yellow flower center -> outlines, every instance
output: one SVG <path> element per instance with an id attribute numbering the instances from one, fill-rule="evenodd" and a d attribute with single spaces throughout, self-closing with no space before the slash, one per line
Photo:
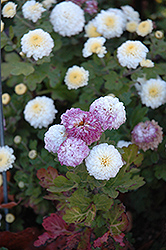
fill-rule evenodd
<path id="1" fill-rule="evenodd" d="M 32 108 L 34 113 L 40 113 L 40 112 L 42 109 L 41 105 L 37 103 L 33 105 Z"/>
<path id="2" fill-rule="evenodd" d="M 157 88 L 155 87 L 153 87 L 149 89 L 149 93 L 151 97 L 155 97 L 158 96 L 159 92 Z"/>
<path id="3" fill-rule="evenodd" d="M 105 156 L 101 158 L 100 159 L 101 165 L 104 167 L 108 167 L 106 166 L 110 165 L 111 160 L 110 157 L 106 156 Z"/>
<path id="4" fill-rule="evenodd" d="M 41 36 L 34 34 L 36 35 L 31 36 L 30 41 L 31 45 L 38 47 L 40 47 L 41 43 L 43 42 L 43 38 Z"/>
<path id="5" fill-rule="evenodd" d="M 115 24 L 115 19 L 112 17 L 106 17 L 105 21 L 105 25 L 111 28 L 113 28 Z"/>
<path id="6" fill-rule="evenodd" d="M 31 11 L 35 11 L 39 9 L 39 3 L 37 3 L 34 5 L 29 7 L 29 8 Z"/>
<path id="7" fill-rule="evenodd" d="M 92 44 L 91 49 L 92 53 L 99 53 L 101 51 L 101 47 L 102 47 L 100 43 L 96 42 Z"/>
<path id="8" fill-rule="evenodd" d="M 131 44 L 127 46 L 126 50 L 126 54 L 130 54 L 135 55 L 136 51 L 136 46 L 133 44 Z"/>
<path id="9" fill-rule="evenodd" d="M 82 73 L 77 71 L 77 73 L 75 70 L 73 73 L 72 71 L 69 75 L 69 81 L 74 84 L 77 85 L 79 85 L 81 83 L 82 79 Z"/>
<path id="10" fill-rule="evenodd" d="M 4 154 L 0 154 L 0 166 L 2 166 L 6 165 L 6 164 L 8 160 L 8 159 Z"/>

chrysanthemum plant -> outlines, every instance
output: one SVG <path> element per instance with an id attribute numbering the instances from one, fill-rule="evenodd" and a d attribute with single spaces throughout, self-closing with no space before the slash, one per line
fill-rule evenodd
<path id="1" fill-rule="evenodd" d="M 9 10 L 4 2 L 2 6 L 2 11 L 4 27 L 1 23 L 1 34 L 3 97 L 5 124 L 5 144 L 11 146 L 15 150 L 16 162 L 11 170 L 14 181 L 10 183 L 9 190 L 20 203 L 13 210 L 16 219 L 13 223 L 13 230 L 23 229 L 23 222 L 24 211 L 23 206 L 32 208 L 37 215 L 36 222 L 42 224 L 46 232 L 35 241 L 35 247 L 54 241 L 58 237 L 62 236 L 69 249 L 101 249 L 105 246 L 110 246 L 118 248 L 131 246 L 125 235 L 131 225 L 121 194 L 137 190 L 147 182 L 151 188 L 158 179 L 166 180 L 165 171 L 165 139 L 163 139 L 165 119 L 163 115 L 165 111 L 164 106 L 166 99 L 166 87 L 165 57 L 166 43 L 164 37 L 164 33 L 156 28 L 158 23 L 157 14 L 153 19 L 141 20 L 139 13 L 129 6 L 124 6 L 126 1 L 121 1 L 123 6 L 117 6 L 116 0 L 111 3 L 93 1 L 43 1 L 37 2 L 33 1 L 16 1 Z M 121 148 L 117 143 L 121 140 L 128 141 L 130 145 Z M 159 20 L 159 29 L 164 29 L 163 24 Z M 131 196 L 133 203 L 135 199 Z M 23 216 L 20 218 L 21 210 Z"/>

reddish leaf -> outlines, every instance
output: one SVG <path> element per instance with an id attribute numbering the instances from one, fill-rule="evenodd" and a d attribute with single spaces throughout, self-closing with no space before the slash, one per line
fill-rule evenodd
<path id="1" fill-rule="evenodd" d="M 77 246 L 80 240 L 81 234 L 82 233 L 78 232 L 74 234 L 73 234 L 69 236 L 68 236 L 66 240 L 67 240 L 67 245 L 66 243 L 67 247 L 66 249 L 72 249 L 70 250 L 75 249 L 77 249 Z"/>
<path id="2" fill-rule="evenodd" d="M 110 231 L 108 231 L 101 237 L 100 237 L 94 241 L 94 247 L 96 248 L 97 247 L 101 247 L 103 243 L 108 241 L 108 238 L 110 234 Z"/>
<path id="3" fill-rule="evenodd" d="M 58 173 L 56 169 L 50 166 L 47 169 L 47 170 L 43 168 L 42 168 L 37 171 L 37 176 L 39 180 L 40 178 L 40 185 L 45 188 L 47 188 L 53 185 L 54 185 L 53 181 L 58 175 Z"/>
<path id="4" fill-rule="evenodd" d="M 125 235 L 126 234 L 122 233 L 119 235 L 113 235 L 114 240 L 120 244 L 120 246 L 124 247 L 125 245 L 123 241 Z"/>
<path id="5" fill-rule="evenodd" d="M 61 217 L 54 213 L 52 213 L 50 217 L 45 218 L 42 224 L 44 228 L 47 232 L 46 232 L 38 237 L 38 240 L 34 242 L 34 246 L 39 246 L 45 244 L 46 241 L 50 239 L 55 239 L 59 236 L 61 235 L 65 235 L 69 233 L 71 233 L 72 232 L 68 230 L 68 226 L 64 220 Z"/>
<path id="6" fill-rule="evenodd" d="M 5 203 L 7 204 L 2 204 L 1 203 L 0 208 L 11 208 L 19 204 L 19 202 L 17 203 L 12 201 L 13 202 Z"/>
<path id="7" fill-rule="evenodd" d="M 91 245 L 90 240 L 91 234 L 91 230 L 90 228 L 86 228 L 85 231 L 82 232 L 82 234 L 79 244 L 77 248 L 77 250 L 85 250 L 85 249 L 87 250 L 91 250 Z"/>
<path id="8" fill-rule="evenodd" d="M 17 250 L 15 249 L 24 250 L 34 250 L 36 249 L 33 245 L 34 240 L 36 239 L 39 233 L 39 231 L 35 228 L 28 228 L 24 230 L 17 233 L 10 232 L 6 231 L 4 232 L 0 232 L 0 247 L 5 247 L 11 250 Z M 40 248 L 38 249 L 42 249 L 44 248 Z"/>

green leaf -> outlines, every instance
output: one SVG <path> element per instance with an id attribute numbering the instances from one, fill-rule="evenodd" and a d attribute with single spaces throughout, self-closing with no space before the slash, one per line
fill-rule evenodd
<path id="1" fill-rule="evenodd" d="M 81 178 L 76 174 L 72 172 L 67 172 L 66 175 L 66 177 L 74 182 L 79 184 L 81 182 Z"/>
<path id="2" fill-rule="evenodd" d="M 114 90 L 120 90 L 123 85 L 123 84 L 119 76 L 115 71 L 111 71 L 109 75 L 104 76 L 105 81 L 106 79 L 105 88 L 111 91 Z"/>
<path id="3" fill-rule="evenodd" d="M 94 204 L 96 205 L 96 209 L 99 210 L 101 210 L 106 211 L 110 209 L 113 204 L 113 199 L 109 198 L 107 195 L 103 194 L 96 194 L 93 199 Z"/>
<path id="4" fill-rule="evenodd" d="M 88 226 L 89 227 L 90 227 L 96 215 L 96 207 L 93 203 L 87 213 L 86 218 L 84 222 L 84 225 Z"/>
<path id="5" fill-rule="evenodd" d="M 136 106 L 132 112 L 130 119 L 131 128 L 134 128 L 135 124 L 136 125 L 143 120 L 143 119 L 147 113 L 148 112 L 148 108 L 147 107 L 143 107 L 140 105 L 137 106 L 137 108 Z"/>
<path id="6" fill-rule="evenodd" d="M 119 193 L 117 190 L 116 191 L 114 187 L 106 187 L 106 186 L 102 188 L 102 191 L 106 194 L 107 194 L 112 198 L 114 199 L 118 197 L 117 196 L 119 195 Z"/>
<path id="7" fill-rule="evenodd" d="M 13 39 L 14 35 L 13 27 L 11 25 L 9 28 L 9 36 L 11 40 Z"/>
<path id="8" fill-rule="evenodd" d="M 112 206 L 111 210 L 110 210 L 105 214 L 103 214 L 104 218 L 107 218 L 105 219 L 109 220 L 109 229 L 113 235 L 118 235 L 127 228 L 128 224 L 128 219 L 125 213 L 125 206 L 124 208 L 123 204 L 114 204 L 116 205 Z"/>
<path id="9" fill-rule="evenodd" d="M 132 164 L 133 162 L 138 168 L 142 162 L 143 158 L 143 154 L 139 153 L 138 152 L 138 146 L 134 144 L 129 145 L 128 147 L 124 147 L 123 150 L 124 150 L 124 154 L 122 156 L 124 160 L 128 166 Z"/>
<path id="10" fill-rule="evenodd" d="M 1 32 L 1 49 L 7 44 L 8 38 L 5 32 Z"/>
<path id="11" fill-rule="evenodd" d="M 67 208 L 66 213 L 63 217 L 64 220 L 68 223 L 78 223 L 82 222 L 85 218 L 86 217 L 86 213 L 87 212 L 83 213 L 80 208 L 76 207 L 72 207 L 74 208 L 68 209 Z"/>
<path id="12" fill-rule="evenodd" d="M 70 201 L 70 206 L 73 207 L 79 207 L 81 210 L 82 211 L 86 210 L 90 204 L 91 202 L 91 200 L 88 196 L 87 198 L 88 192 L 86 190 L 82 189 L 79 189 L 75 191 L 70 198 L 68 198 L 69 203 Z"/>
<path id="13" fill-rule="evenodd" d="M 162 180 L 166 181 L 166 164 L 161 164 L 163 165 L 159 165 L 155 166 L 154 171 L 155 169 L 155 177 L 158 179 L 164 179 Z"/>
<path id="14" fill-rule="evenodd" d="M 22 74 L 26 76 L 34 72 L 34 70 L 33 66 L 29 63 L 21 62 L 17 62 L 19 63 L 15 64 L 13 69 L 12 69 L 10 73 L 13 75 L 20 75 Z"/>
<path id="15" fill-rule="evenodd" d="M 69 180 L 63 176 L 58 176 L 55 180 L 54 178 L 53 184 L 54 182 L 54 186 L 48 188 L 47 190 L 51 192 L 63 192 L 68 191 L 72 189 L 77 187 L 78 185 L 76 182 L 74 185 L 73 181 Z"/>

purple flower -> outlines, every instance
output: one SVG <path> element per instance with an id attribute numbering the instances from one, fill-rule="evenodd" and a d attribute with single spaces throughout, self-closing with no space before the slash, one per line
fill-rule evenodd
<path id="1" fill-rule="evenodd" d="M 83 162 L 83 161 L 88 155 L 90 150 L 83 140 L 77 138 L 71 137 L 70 137 L 66 139 L 60 146 L 57 153 L 58 153 L 58 158 L 60 162 L 61 165 L 63 165 L 75 167 Z"/>
<path id="2" fill-rule="evenodd" d="M 104 96 L 106 97 L 101 97 L 97 99 L 92 103 L 90 107 L 90 111 L 99 121 L 103 129 L 104 130 L 109 129 L 110 131 L 113 127 L 113 129 L 117 129 L 125 122 L 126 118 L 126 114 L 125 109 L 122 102 L 119 102 L 119 99 L 115 97 L 109 96 Z"/>
<path id="3" fill-rule="evenodd" d="M 96 0 L 88 0 L 87 2 L 86 0 L 86 5 L 84 9 L 84 11 L 92 15 L 92 14 L 96 13 L 98 8 L 98 4 Z"/>
<path id="4" fill-rule="evenodd" d="M 136 125 L 131 133 L 132 135 L 132 143 L 133 143 L 139 146 L 140 149 L 143 149 L 143 151 L 148 151 L 146 150 L 151 149 L 153 150 L 158 147 L 158 144 L 162 142 L 163 136 L 162 128 L 158 125 L 158 122 L 156 122 L 153 120 L 151 121 L 141 122 Z"/>
<path id="5" fill-rule="evenodd" d="M 68 137 L 73 137 L 82 139 L 87 145 L 89 145 L 98 140 L 99 140 L 102 133 L 102 129 L 100 124 L 96 117 L 92 114 L 90 112 L 84 111 L 78 108 L 70 108 L 72 109 L 66 111 L 66 113 L 62 114 L 61 118 L 62 122 L 61 123 L 65 126 Z"/>

